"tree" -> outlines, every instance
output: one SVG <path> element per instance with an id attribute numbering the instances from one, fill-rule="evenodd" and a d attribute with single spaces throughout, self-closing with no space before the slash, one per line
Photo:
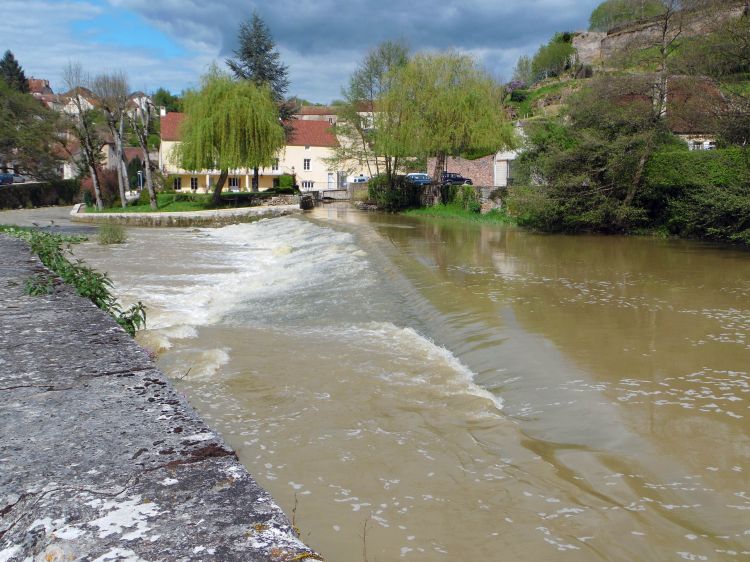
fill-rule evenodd
<path id="1" fill-rule="evenodd" d="M 278 120 L 278 110 L 271 93 L 267 87 L 259 87 L 247 80 L 237 81 L 213 68 L 202 79 L 201 90 L 187 92 L 183 100 L 185 119 L 181 128 L 181 143 L 175 151 L 175 159 L 181 168 L 189 170 L 220 169 L 220 175 L 213 193 L 213 203 L 217 205 L 221 202 L 221 194 L 230 169 L 256 168 L 271 165 L 285 144 L 284 131 Z"/>
<path id="2" fill-rule="evenodd" d="M 61 128 L 59 115 L 51 111 L 33 97 L 19 92 L 0 79 L 0 162 L 5 163 L 13 162 L 25 174 L 42 179 L 48 179 L 58 176 Z"/>
<path id="3" fill-rule="evenodd" d="M 120 200 L 122 208 L 127 207 L 126 190 L 129 186 L 128 174 L 124 158 L 124 136 L 128 105 L 128 84 L 126 76 L 121 72 L 115 72 L 110 74 L 103 74 L 98 76 L 93 80 L 92 89 L 97 98 L 104 115 L 108 129 L 113 139 L 115 148 L 115 159 L 117 163 L 117 174 Z"/>
<path id="4" fill-rule="evenodd" d="M 606 32 L 616 27 L 640 20 L 646 19 L 660 14 L 663 8 L 661 0 L 607 0 L 599 5 L 591 14 L 589 29 L 591 31 Z"/>
<path id="5" fill-rule="evenodd" d="M 523 54 L 518 60 L 515 68 L 512 80 L 514 82 L 523 84 L 523 86 L 531 86 L 534 82 L 534 74 L 531 57 Z"/>
<path id="6" fill-rule="evenodd" d="M 143 162 L 140 158 L 136 156 L 127 164 L 128 174 L 130 184 L 129 185 L 130 190 L 134 190 L 140 187 L 138 175 L 143 172 L 144 168 Z"/>
<path id="7" fill-rule="evenodd" d="M 181 101 L 179 97 L 173 94 L 164 88 L 159 88 L 152 96 L 152 100 L 155 107 L 164 107 L 167 112 L 179 112 L 180 110 Z"/>
<path id="8" fill-rule="evenodd" d="M 10 50 L 7 50 L 0 62 L 0 77 L 13 89 L 21 93 L 29 93 L 28 81 L 22 68 L 19 64 Z"/>
<path id="9" fill-rule="evenodd" d="M 101 161 L 102 138 L 97 129 L 97 113 L 91 101 L 87 97 L 87 87 L 90 83 L 90 79 L 79 63 L 68 63 L 63 72 L 63 80 L 69 92 L 71 108 L 66 112 L 70 129 L 80 146 L 80 168 L 89 174 L 93 184 L 97 209 L 101 211 L 104 207 L 102 196 L 99 169 Z"/>
<path id="10" fill-rule="evenodd" d="M 573 64 L 575 53 L 575 49 L 572 44 L 572 35 L 568 33 L 558 33 L 550 40 L 548 44 L 541 46 L 533 58 L 531 64 L 533 79 L 536 81 L 553 77 L 558 77 L 562 75 L 564 71 L 570 68 Z"/>
<path id="11" fill-rule="evenodd" d="M 381 112 L 388 116 L 390 126 L 377 129 L 374 143 L 378 151 L 401 155 L 422 155 L 437 157 L 433 183 L 440 183 L 447 156 L 460 154 L 468 151 L 491 153 L 514 144 L 513 129 L 505 114 L 503 107 L 504 90 L 486 72 L 478 67 L 472 58 L 452 52 L 442 54 L 421 54 L 416 56 L 395 75 L 393 85 L 382 99 Z"/>
<path id="12" fill-rule="evenodd" d="M 258 87 L 264 87 L 268 88 L 277 107 L 278 116 L 285 125 L 286 136 L 292 135 L 292 128 L 287 124 L 293 117 L 297 107 L 296 103 L 285 101 L 285 96 L 289 86 L 288 67 L 281 62 L 280 54 L 276 48 L 268 28 L 258 14 L 254 12 L 250 21 L 246 21 L 241 24 L 239 30 L 239 47 L 234 52 L 235 58 L 226 59 L 226 63 L 237 79 L 251 81 Z M 253 179 L 252 188 L 254 192 L 259 190 L 259 171 L 256 166 L 253 170 Z"/>
<path id="13" fill-rule="evenodd" d="M 143 155 L 144 169 L 147 189 L 149 194 L 150 203 L 150 207 L 155 210 L 158 208 L 155 185 L 154 184 L 153 173 L 156 168 L 151 159 L 149 151 L 149 137 L 151 130 L 155 109 L 152 103 L 146 98 L 138 102 L 133 110 L 130 114 L 131 125 L 135 134 Z"/>
<path id="14" fill-rule="evenodd" d="M 349 79 L 349 85 L 341 91 L 345 99 L 337 106 L 337 135 L 341 141 L 334 151 L 334 156 L 327 160 L 331 166 L 349 173 L 366 166 L 369 176 L 379 175 L 383 170 L 390 178 L 399 168 L 400 156 L 386 151 L 376 151 L 374 145 L 374 137 L 376 131 L 390 129 L 396 124 L 391 121 L 395 116 L 379 111 L 379 106 L 383 97 L 390 91 L 396 72 L 408 63 L 408 48 L 404 43 L 389 41 L 381 44 L 369 52 Z"/>

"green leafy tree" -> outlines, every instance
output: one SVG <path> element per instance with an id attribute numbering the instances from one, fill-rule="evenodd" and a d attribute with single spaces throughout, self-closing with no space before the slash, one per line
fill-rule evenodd
<path id="1" fill-rule="evenodd" d="M 536 81 L 553 77 L 560 77 L 567 69 L 571 68 L 574 61 L 575 54 L 575 50 L 572 44 L 572 36 L 568 33 L 561 33 L 554 36 L 547 44 L 542 46 L 537 52 L 533 58 L 531 64 L 532 75 Z"/>
<path id="2" fill-rule="evenodd" d="M 24 174 L 43 179 L 50 179 L 58 176 L 59 157 L 61 150 L 59 140 L 62 130 L 59 116 L 48 109 L 31 96 L 19 92 L 0 79 L 0 161 L 5 163 L 14 162 Z"/>
<path id="3" fill-rule="evenodd" d="M 0 62 L 0 77 L 13 89 L 22 93 L 29 93 L 28 81 L 22 68 L 10 50 L 7 50 Z"/>
<path id="4" fill-rule="evenodd" d="M 237 81 L 213 68 L 202 79 L 201 90 L 187 92 L 183 100 L 185 119 L 181 128 L 182 141 L 175 152 L 175 159 L 181 168 L 189 170 L 220 169 L 220 175 L 213 193 L 213 202 L 218 205 L 221 200 L 221 194 L 230 169 L 255 168 L 271 165 L 285 144 L 284 131 L 278 120 L 278 109 L 269 89 L 246 80 Z"/>
<path id="5" fill-rule="evenodd" d="M 294 101 L 287 101 L 285 97 L 289 86 L 288 67 L 282 63 L 280 54 L 277 50 L 269 29 L 256 11 L 249 20 L 242 23 L 239 29 L 239 47 L 234 52 L 235 58 L 226 59 L 226 63 L 237 79 L 250 81 L 258 87 L 264 87 L 268 88 L 277 107 L 278 116 L 284 124 L 287 137 L 291 135 L 293 130 L 289 123 L 296 113 L 297 105 Z M 253 171 L 253 191 L 259 191 L 259 171 L 257 167 Z"/>
<path id="6" fill-rule="evenodd" d="M 402 161 L 401 155 L 397 155 L 382 149 L 375 150 L 374 139 L 375 131 L 393 128 L 393 115 L 379 111 L 382 98 L 389 92 L 393 84 L 396 72 L 408 63 L 408 47 L 402 42 L 386 41 L 369 52 L 349 79 L 348 85 L 342 92 L 344 99 L 337 106 L 337 135 L 341 140 L 332 157 L 326 160 L 331 167 L 350 173 L 366 168 L 370 177 L 384 173 L 391 175 L 397 171 Z"/>
<path id="7" fill-rule="evenodd" d="M 167 112 L 179 112 L 181 108 L 181 101 L 179 97 L 173 94 L 164 88 L 158 88 L 151 97 L 155 107 L 164 107 Z"/>
<path id="8" fill-rule="evenodd" d="M 480 69 L 472 58 L 453 52 L 441 54 L 421 54 L 416 56 L 395 75 L 393 84 L 381 102 L 381 112 L 389 121 L 382 127 L 376 127 L 375 144 L 377 151 L 403 155 L 436 157 L 435 184 L 440 182 L 447 156 L 471 152 L 491 153 L 514 144 L 513 128 L 507 118 L 503 108 L 504 90 L 484 70 Z"/>
<path id="9" fill-rule="evenodd" d="M 143 162 L 140 158 L 136 156 L 128 163 L 127 168 L 129 180 L 129 189 L 134 190 L 141 186 L 139 186 L 139 179 L 138 174 L 139 172 L 143 173 L 144 167 Z"/>
<path id="10" fill-rule="evenodd" d="M 521 83 L 525 86 L 531 86 L 534 82 L 534 73 L 531 56 L 523 55 L 518 59 L 512 79 L 513 82 Z"/>
<path id="11" fill-rule="evenodd" d="M 592 13 L 590 17 L 589 31 L 593 31 L 606 32 L 615 27 L 659 15 L 663 9 L 663 3 L 659 0 L 607 0 L 599 5 Z"/>

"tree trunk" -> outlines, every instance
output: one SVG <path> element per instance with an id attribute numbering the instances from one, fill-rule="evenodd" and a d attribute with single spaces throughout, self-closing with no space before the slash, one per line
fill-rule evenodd
<path id="1" fill-rule="evenodd" d="M 432 192 L 435 205 L 442 203 L 442 192 L 441 188 L 442 180 L 442 173 L 445 169 L 446 163 L 446 152 L 441 151 L 436 154 L 436 161 L 432 179 Z"/>
<path id="2" fill-rule="evenodd" d="M 124 193 L 129 190 L 129 180 L 124 152 L 124 144 L 123 140 L 124 136 L 124 125 L 125 117 L 121 115 L 118 127 L 118 138 L 117 140 L 119 145 L 118 166 L 118 175 L 121 179 L 122 186 L 120 191 L 123 208 L 127 205 L 127 200 Z"/>
<path id="3" fill-rule="evenodd" d="M 122 171 L 122 162 L 123 158 L 122 141 L 115 135 L 115 151 L 116 169 L 118 181 L 118 187 L 121 205 L 124 209 L 127 205 L 127 201 L 125 193 L 126 189 L 126 186 Z"/>
<path id="4" fill-rule="evenodd" d="M 146 185 L 149 193 L 150 205 L 151 209 L 156 210 L 158 209 L 158 205 L 155 188 L 153 183 L 152 172 L 152 167 L 149 154 L 147 146 L 143 148 L 145 163 L 145 167 Z"/>
<path id="5" fill-rule="evenodd" d="M 259 168 L 254 166 L 253 170 L 252 187 L 252 192 L 259 192 Z"/>
<path id="6" fill-rule="evenodd" d="M 228 177 L 228 170 L 221 170 L 218 180 L 213 192 L 212 197 L 212 204 L 218 207 L 221 203 L 221 193 L 225 183 Z"/>
<path id="7" fill-rule="evenodd" d="M 104 209 L 97 169 L 90 161 L 89 164 L 89 173 L 90 173 L 95 194 L 96 208 L 100 211 Z"/>
<path id="8" fill-rule="evenodd" d="M 639 160 L 635 175 L 622 204 L 626 207 L 631 205 L 633 201 L 639 186 L 640 186 L 643 175 L 651 150 L 648 144 L 644 149 L 644 151 Z"/>

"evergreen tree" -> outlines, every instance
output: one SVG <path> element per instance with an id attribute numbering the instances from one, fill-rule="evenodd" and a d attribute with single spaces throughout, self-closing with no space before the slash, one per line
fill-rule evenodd
<path id="1" fill-rule="evenodd" d="M 238 79 L 249 80 L 254 82 L 257 87 L 268 86 L 276 103 L 282 103 L 289 86 L 288 67 L 281 62 L 280 54 L 276 48 L 268 28 L 258 14 L 254 12 L 251 20 L 241 23 L 239 31 L 239 48 L 233 52 L 236 58 L 227 59 L 226 63 Z"/>
<path id="2" fill-rule="evenodd" d="M 285 124 L 284 129 L 287 139 L 291 136 L 293 129 L 289 124 L 297 109 L 296 103 L 284 100 L 289 86 L 288 67 L 281 62 L 280 55 L 271 36 L 270 31 L 256 11 L 250 20 L 242 23 L 239 30 L 239 48 L 233 52 L 236 58 L 227 58 L 226 63 L 238 79 L 253 82 L 256 87 L 269 89 L 272 97 L 278 108 L 278 116 Z M 253 191 L 258 191 L 259 181 L 259 171 L 257 166 L 254 170 L 252 184 Z"/>
<path id="3" fill-rule="evenodd" d="M 162 87 L 157 90 L 152 96 L 152 100 L 155 107 L 164 107 L 167 112 L 180 112 L 181 102 L 180 98 Z"/>
<path id="4" fill-rule="evenodd" d="M 28 82 L 24 72 L 11 51 L 7 50 L 0 62 L 0 77 L 13 89 L 23 93 L 29 93 Z"/>

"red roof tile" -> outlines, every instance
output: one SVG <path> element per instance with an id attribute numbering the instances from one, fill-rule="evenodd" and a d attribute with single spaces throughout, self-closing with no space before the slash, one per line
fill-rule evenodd
<path id="1" fill-rule="evenodd" d="M 308 146 L 331 147 L 338 146 L 338 142 L 330 124 L 326 121 L 317 121 L 293 120 L 291 123 L 293 130 L 287 143 L 288 146 Z"/>
<path id="2" fill-rule="evenodd" d="M 315 121 L 291 120 L 291 125 L 293 130 L 287 143 L 290 146 L 309 146 L 332 147 L 338 146 L 338 142 L 333 132 L 329 123 L 325 121 Z M 161 118 L 161 140 L 166 141 L 180 141 L 179 130 L 184 118 L 184 114 L 171 112 Z"/>
<path id="3" fill-rule="evenodd" d="M 161 141 L 180 141 L 179 130 L 184 118 L 184 113 L 170 112 L 160 118 Z"/>
<path id="4" fill-rule="evenodd" d="M 319 116 L 336 115 L 336 109 L 331 107 L 323 106 L 301 106 L 298 112 L 299 115 L 311 115 Z"/>

